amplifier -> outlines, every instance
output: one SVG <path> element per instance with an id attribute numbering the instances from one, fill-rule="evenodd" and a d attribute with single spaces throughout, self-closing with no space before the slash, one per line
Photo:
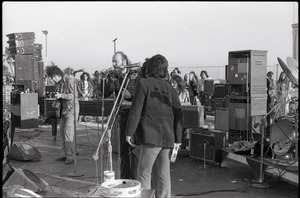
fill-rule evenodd
<path id="1" fill-rule="evenodd" d="M 228 108 L 217 108 L 215 111 L 215 125 L 214 123 L 215 129 L 224 131 L 228 131 L 229 127 L 228 129 L 228 122 L 229 122 L 228 118 L 229 112 Z"/>
<path id="2" fill-rule="evenodd" d="M 228 84 L 215 84 L 214 87 L 214 92 L 213 97 L 219 98 L 223 98 L 227 95 L 228 95 L 229 88 L 228 90 Z"/>
<path id="3" fill-rule="evenodd" d="M 13 122 L 14 126 L 24 128 L 37 128 L 38 126 L 38 117 L 39 113 L 38 100 L 38 94 L 36 93 L 25 93 L 21 94 L 17 94 L 15 99 L 13 99 L 18 101 L 13 101 L 13 105 L 11 107 L 11 111 L 13 115 Z"/>
<path id="4" fill-rule="evenodd" d="M 204 123 L 204 110 L 203 106 L 193 105 L 189 105 L 185 106 L 186 105 L 182 106 L 183 116 L 183 128 L 193 128 L 202 127 Z"/>
<path id="5" fill-rule="evenodd" d="M 42 54 L 40 53 L 35 53 L 34 55 L 34 59 L 37 61 L 42 61 Z"/>
<path id="6" fill-rule="evenodd" d="M 16 55 L 15 58 L 15 76 L 16 80 L 36 80 L 35 77 L 36 77 L 35 73 L 39 72 L 35 69 L 37 69 L 37 64 L 35 60 L 34 62 L 34 58 L 33 55 Z"/>
<path id="7" fill-rule="evenodd" d="M 32 39 L 28 40 L 10 40 L 6 42 L 9 44 L 9 48 L 16 47 L 23 47 L 34 46 L 34 40 Z"/>
<path id="8" fill-rule="evenodd" d="M 214 92 L 214 80 L 210 79 L 208 79 L 204 81 L 204 91 L 202 92 L 212 95 Z"/>
<path id="9" fill-rule="evenodd" d="M 221 107 L 222 109 L 224 106 L 224 98 L 213 98 L 212 101 L 212 108 L 214 112 L 217 108 Z"/>
<path id="10" fill-rule="evenodd" d="M 9 53 L 10 55 L 23 54 L 34 54 L 35 52 L 35 47 L 33 46 L 25 46 L 21 47 L 14 47 L 8 48 Z"/>
<path id="11" fill-rule="evenodd" d="M 190 146 L 190 157 L 204 160 L 212 162 L 220 162 L 221 158 L 220 154 L 221 150 L 220 149 L 224 147 L 225 143 L 226 133 L 221 131 L 215 130 L 208 130 L 198 129 L 200 130 L 195 130 L 191 133 Z"/>
<path id="12" fill-rule="evenodd" d="M 7 36 L 9 40 L 29 40 L 33 39 L 34 41 L 35 37 L 35 33 L 33 32 L 24 32 L 20 33 L 13 33 L 5 35 Z"/>
<path id="13" fill-rule="evenodd" d="M 34 43 L 35 50 L 36 49 L 40 49 L 41 51 L 42 48 L 42 44 Z"/>

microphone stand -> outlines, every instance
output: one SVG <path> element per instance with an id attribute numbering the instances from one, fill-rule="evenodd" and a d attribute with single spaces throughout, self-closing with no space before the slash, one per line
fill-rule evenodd
<path id="1" fill-rule="evenodd" d="M 120 105 L 124 98 L 125 92 L 126 89 L 129 83 L 128 75 L 130 70 L 127 70 L 121 85 L 110 114 L 107 122 L 107 126 L 105 130 L 103 131 L 99 142 L 96 150 L 94 154 L 93 155 L 93 160 L 98 160 L 99 156 L 99 149 L 102 148 L 103 142 L 105 135 L 108 135 L 108 146 L 109 170 L 111 171 L 113 170 L 112 159 L 112 147 L 110 137 L 111 139 L 111 131 L 114 124 L 119 111 Z"/>
<path id="2" fill-rule="evenodd" d="M 85 174 L 77 172 L 77 165 L 76 148 L 76 121 L 77 123 L 76 116 L 76 103 L 75 98 L 76 100 L 76 93 L 75 95 L 76 89 L 76 80 L 75 78 L 76 72 L 73 73 L 73 79 L 74 77 L 73 81 L 74 91 L 73 97 L 74 101 L 73 103 L 74 111 L 74 153 L 75 151 L 74 156 L 74 171 L 70 173 L 66 174 L 67 176 L 72 177 L 80 177 L 84 175 Z"/>

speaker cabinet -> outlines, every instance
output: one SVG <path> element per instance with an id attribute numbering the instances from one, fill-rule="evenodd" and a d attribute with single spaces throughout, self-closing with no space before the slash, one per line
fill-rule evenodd
<path id="1" fill-rule="evenodd" d="M 228 55 L 228 80 L 229 84 L 249 84 L 250 92 L 252 96 L 257 95 L 266 95 L 266 84 L 267 62 L 267 51 L 259 50 L 243 50 L 241 51 L 230 51 Z"/>
<path id="2" fill-rule="evenodd" d="M 12 101 L 11 111 L 14 117 L 13 123 L 14 122 L 14 127 L 29 128 L 37 128 L 38 126 L 38 117 L 39 113 L 38 100 L 38 94 L 36 93 L 23 93 L 21 94 L 14 94 L 16 95 Z"/>
<path id="3" fill-rule="evenodd" d="M 204 93 L 208 94 L 213 95 L 214 91 L 214 80 L 210 79 L 208 79 L 204 81 Z"/>
<path id="4" fill-rule="evenodd" d="M 190 105 L 186 106 L 182 106 L 183 116 L 183 128 L 193 128 L 202 127 L 204 123 L 204 110 L 203 106 L 193 105 Z"/>
<path id="5" fill-rule="evenodd" d="M 228 108 L 217 108 L 215 111 L 215 124 L 214 122 L 215 129 L 224 131 L 228 131 L 229 130 L 228 123 L 229 125 L 229 121 L 228 117 L 229 113 Z"/>
<path id="6" fill-rule="evenodd" d="M 12 174 L 3 185 L 3 189 L 4 187 L 5 189 L 13 185 L 19 185 L 27 189 L 31 190 L 35 192 L 39 192 L 47 187 L 49 184 L 32 172 L 26 169 L 24 169 L 16 168 Z M 30 196 L 23 196 L 26 197 L 32 197 Z"/>
<path id="7" fill-rule="evenodd" d="M 212 98 L 212 110 L 214 111 L 218 108 L 223 108 L 224 106 L 224 98 Z"/>
<path id="8" fill-rule="evenodd" d="M 35 38 L 35 33 L 33 32 L 22 32 L 18 33 L 13 33 L 5 35 L 7 36 L 9 40 L 34 40 Z"/>
<path id="9" fill-rule="evenodd" d="M 213 162 L 219 163 L 220 161 L 220 149 L 224 147 L 225 143 L 226 133 L 221 131 L 215 130 L 211 130 L 197 129 L 199 130 L 195 130 L 191 133 L 190 156 L 190 157 L 208 161 Z"/>
<path id="10" fill-rule="evenodd" d="M 42 157 L 38 149 L 31 145 L 27 143 L 23 143 L 17 142 L 15 143 L 14 143 L 10 150 L 9 154 L 7 156 L 9 159 L 22 161 L 26 161 L 36 159 L 38 159 Z"/>
<path id="11" fill-rule="evenodd" d="M 37 63 L 35 67 L 34 55 L 16 55 L 15 58 L 15 69 L 16 77 L 15 75 L 16 80 L 36 80 L 35 77 L 36 77 L 35 73 L 38 73 L 37 68 Z"/>
<path id="12" fill-rule="evenodd" d="M 217 83 L 219 84 L 215 84 L 214 87 L 214 92 L 213 97 L 216 98 L 223 98 L 228 95 L 229 89 L 229 87 L 227 83 L 225 84 Z"/>

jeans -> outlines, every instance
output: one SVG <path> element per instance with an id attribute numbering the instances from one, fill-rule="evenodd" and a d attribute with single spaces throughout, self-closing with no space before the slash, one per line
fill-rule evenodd
<path id="1" fill-rule="evenodd" d="M 60 156 L 62 157 L 66 157 L 68 159 L 74 160 L 75 152 L 75 143 L 74 136 L 75 138 L 74 123 L 74 112 L 72 111 L 64 115 L 61 115 L 60 122 L 60 131 L 62 144 L 62 148 Z M 76 106 L 76 114 L 75 121 L 77 121 L 79 109 L 79 103 L 77 103 Z"/>
<path id="2" fill-rule="evenodd" d="M 137 177 L 141 184 L 142 188 L 147 189 L 151 189 L 151 183 L 152 183 L 157 198 L 164 198 L 171 197 L 171 190 L 170 167 L 170 154 L 171 148 L 157 147 L 153 145 L 142 144 L 140 154 L 139 160 Z M 153 174 L 154 181 L 151 181 L 151 175 Z M 154 172 L 152 173 L 152 168 Z"/>

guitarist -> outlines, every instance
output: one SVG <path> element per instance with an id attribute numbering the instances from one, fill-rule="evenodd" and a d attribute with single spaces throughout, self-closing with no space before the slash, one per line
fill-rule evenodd
<path id="1" fill-rule="evenodd" d="M 61 110 L 60 113 L 60 130 L 62 143 L 62 147 L 60 155 L 55 161 L 65 161 L 65 164 L 70 164 L 74 163 L 75 150 L 74 137 L 75 133 L 74 132 L 74 123 L 77 119 L 79 108 L 78 95 L 77 97 L 76 85 L 74 82 L 75 78 L 71 75 L 65 75 L 61 69 L 56 65 L 53 62 L 52 65 L 46 67 L 46 72 L 48 76 L 52 78 L 52 80 L 56 83 L 57 89 L 55 96 L 57 100 L 57 108 Z M 76 117 L 74 121 L 74 106 L 76 109 Z"/>

